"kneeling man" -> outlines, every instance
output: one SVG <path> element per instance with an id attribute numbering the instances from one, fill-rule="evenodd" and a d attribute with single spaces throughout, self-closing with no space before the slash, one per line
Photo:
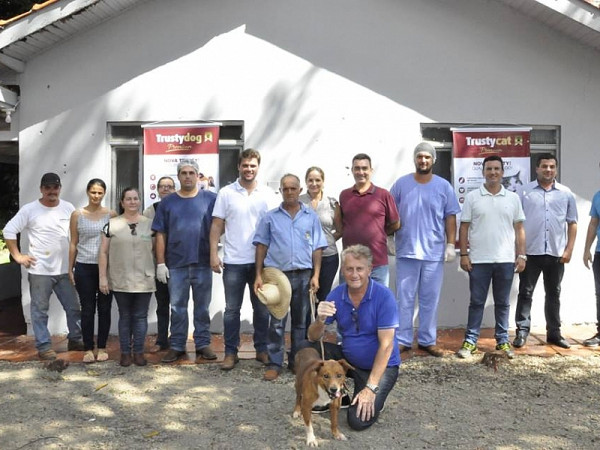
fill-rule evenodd
<path id="1" fill-rule="evenodd" d="M 397 306 L 394 295 L 387 287 L 371 279 L 372 263 L 372 254 L 368 247 L 358 244 L 346 248 L 342 253 L 342 272 L 346 283 L 339 286 L 328 295 L 327 300 L 319 303 L 317 320 L 309 327 L 308 336 L 312 343 L 323 337 L 325 326 L 336 320 L 338 332 L 342 335 L 342 344 L 324 343 L 325 354 L 324 359 L 339 359 L 344 358 L 355 368 L 347 374 L 353 378 L 355 387 L 351 404 L 348 410 L 348 425 L 355 430 L 362 430 L 371 426 L 377 419 L 384 406 L 387 397 L 397 381 L 400 362 L 399 348 L 395 343 L 395 335 L 398 324 Z"/>

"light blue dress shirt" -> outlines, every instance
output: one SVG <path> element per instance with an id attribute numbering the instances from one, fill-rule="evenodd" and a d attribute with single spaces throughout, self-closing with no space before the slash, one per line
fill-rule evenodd
<path id="1" fill-rule="evenodd" d="M 289 213 L 281 206 L 271 210 L 261 219 L 257 227 L 253 241 L 253 245 L 262 244 L 268 247 L 267 253 L 264 263 L 264 267 L 274 267 L 286 271 L 313 268 L 312 255 L 315 250 L 326 248 L 328 244 L 322 229 L 319 218 L 311 209 L 300 203 L 301 208 L 293 219 Z"/>

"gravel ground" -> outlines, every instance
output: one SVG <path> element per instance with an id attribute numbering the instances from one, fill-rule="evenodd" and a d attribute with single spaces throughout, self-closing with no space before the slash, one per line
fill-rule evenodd
<path id="1" fill-rule="evenodd" d="M 303 421 L 290 417 L 294 404 L 293 374 L 286 372 L 272 384 L 261 380 L 263 367 L 257 361 L 242 361 L 232 372 L 221 372 L 217 364 L 190 366 L 156 366 L 122 368 L 113 361 L 91 365 L 72 364 L 62 373 L 47 371 L 40 362 L 12 363 L 0 362 L 0 449 L 125 449 L 183 448 L 224 449 L 281 449 L 306 447 Z M 453 356 L 443 358 L 421 357 L 412 358 L 402 365 L 399 379 L 378 422 L 369 430 L 359 433 L 349 430 L 341 411 L 341 430 L 350 440 L 342 443 L 331 439 L 328 414 L 312 416 L 320 447 L 334 449 L 429 448 L 494 449 L 563 449 L 600 448 L 600 389 L 600 356 L 542 358 L 522 355 L 511 361 L 501 360 L 496 370 L 480 363 L 480 355 L 469 361 L 460 360 Z"/>

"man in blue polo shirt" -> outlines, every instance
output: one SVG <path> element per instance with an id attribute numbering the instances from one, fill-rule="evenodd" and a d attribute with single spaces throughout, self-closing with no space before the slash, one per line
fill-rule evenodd
<path id="1" fill-rule="evenodd" d="M 318 217 L 311 208 L 307 207 L 299 201 L 301 190 L 299 177 L 288 173 L 280 179 L 280 191 L 284 200 L 279 207 L 271 210 L 261 219 L 257 227 L 253 242 L 256 247 L 256 276 L 254 286 L 255 294 L 263 288 L 262 271 L 263 267 L 274 267 L 284 272 L 290 282 L 292 293 L 290 305 L 291 315 L 291 349 L 288 360 L 288 368 L 293 369 L 293 361 L 299 345 L 306 337 L 306 319 L 309 306 L 309 289 L 318 292 L 322 250 L 328 245 Z M 273 381 L 279 376 L 284 361 L 284 336 L 287 319 L 287 313 L 281 320 L 271 315 L 268 336 L 269 363 L 264 375 L 264 380 Z"/>
<path id="2" fill-rule="evenodd" d="M 371 279 L 372 265 L 372 253 L 366 246 L 358 244 L 346 248 L 342 253 L 342 270 L 346 283 L 339 286 L 328 295 L 327 300 L 319 303 L 317 320 L 309 327 L 308 336 L 311 343 L 321 339 L 326 325 L 336 322 L 338 331 L 342 336 L 342 344 L 324 343 L 325 359 L 339 359 L 344 358 L 355 368 L 347 374 L 354 379 L 354 388 L 353 399 L 348 410 L 348 423 L 351 428 L 359 431 L 370 427 L 377 419 L 384 406 L 386 399 L 397 381 L 400 362 L 399 348 L 396 344 L 395 333 L 399 323 L 396 301 L 393 293 L 385 286 Z"/>

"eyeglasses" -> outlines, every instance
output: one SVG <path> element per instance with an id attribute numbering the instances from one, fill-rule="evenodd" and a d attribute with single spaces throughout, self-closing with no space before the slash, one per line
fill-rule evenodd
<path id="1" fill-rule="evenodd" d="M 353 309 L 351 313 L 351 317 L 353 322 L 354 322 L 356 328 L 356 332 L 359 332 L 359 324 L 358 311 L 354 309 Z"/>
<path id="2" fill-rule="evenodd" d="M 128 225 L 130 229 L 131 233 L 132 236 L 136 236 L 137 234 L 136 230 L 137 224 L 138 223 L 132 223 Z"/>
<path id="3" fill-rule="evenodd" d="M 171 185 L 160 185 L 159 184 L 158 189 L 162 189 L 173 190 L 175 187 Z"/>

